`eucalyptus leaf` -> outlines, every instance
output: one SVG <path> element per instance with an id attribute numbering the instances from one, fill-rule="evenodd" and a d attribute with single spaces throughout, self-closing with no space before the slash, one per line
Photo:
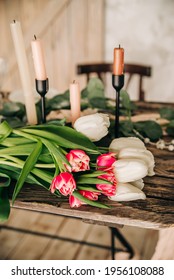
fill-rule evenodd
<path id="1" fill-rule="evenodd" d="M 81 91 L 81 97 L 83 98 L 87 98 L 88 96 L 88 91 L 87 87 L 85 88 Z"/>
<path id="2" fill-rule="evenodd" d="M 127 92 L 128 91 L 122 90 L 121 89 L 120 94 L 121 103 L 122 107 L 124 107 L 126 109 L 131 110 L 131 101 L 129 96 Z"/>
<path id="3" fill-rule="evenodd" d="M 59 95 L 57 95 L 51 99 L 50 98 L 49 105 L 51 110 L 67 109 L 71 108 L 70 107 L 70 103 L 69 98 L 65 98 L 65 95 L 63 94 Z"/>
<path id="4" fill-rule="evenodd" d="M 10 117 L 11 116 L 15 116 L 21 109 L 20 105 L 14 102 L 5 102 L 3 103 L 3 107 L 0 111 L 0 114 L 4 116 Z"/>
<path id="5" fill-rule="evenodd" d="M 151 141 L 155 141 L 161 138 L 162 136 L 162 129 L 161 127 L 157 122 L 153 121 L 141 121 L 143 122 L 138 122 L 134 123 L 134 128 L 145 137 L 149 138 Z"/>
<path id="6" fill-rule="evenodd" d="M 160 108 L 159 111 L 161 118 L 163 118 L 169 120 L 174 120 L 174 109 L 173 108 L 163 107 L 164 108 Z"/>
<path id="7" fill-rule="evenodd" d="M 136 136 L 135 135 L 133 131 L 133 123 L 130 121 L 122 121 L 120 122 L 119 131 L 121 134 L 122 135 L 126 137 Z"/>
<path id="8" fill-rule="evenodd" d="M 94 101 L 94 98 L 100 100 L 100 98 L 104 99 L 105 98 L 104 90 L 104 86 L 102 81 L 98 78 L 94 78 L 96 77 L 90 79 L 87 85 L 88 97 L 89 105 L 92 105 L 92 101 Z M 104 100 L 103 101 L 104 103 L 106 103 L 106 101 L 104 102 Z M 105 106 L 106 108 L 106 105 L 104 104 Z"/>
<path id="9" fill-rule="evenodd" d="M 94 98 L 90 98 L 90 105 L 94 108 L 95 108 L 104 109 L 102 110 L 106 109 L 107 104 L 106 103 L 106 99 L 102 97 L 98 98 L 99 97 L 92 97 Z"/>
<path id="10" fill-rule="evenodd" d="M 168 125 L 166 129 L 167 132 L 169 136 L 174 136 L 174 120 L 172 120 Z"/>
<path id="11" fill-rule="evenodd" d="M 3 120 L 7 121 L 9 125 L 13 128 L 23 127 L 26 123 L 18 117 L 16 116 L 12 117 L 14 118 L 10 117 L 5 117 Z"/>

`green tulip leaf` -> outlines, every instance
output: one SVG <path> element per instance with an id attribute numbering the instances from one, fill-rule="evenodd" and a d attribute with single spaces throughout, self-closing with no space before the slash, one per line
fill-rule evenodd
<path id="1" fill-rule="evenodd" d="M 110 184 L 112 183 L 108 181 L 108 180 L 96 178 L 84 177 L 79 176 L 77 180 L 77 184 Z"/>
<path id="2" fill-rule="evenodd" d="M 97 147 L 85 136 L 81 133 L 71 128 L 66 126 L 46 125 L 45 126 L 41 125 L 41 126 L 23 128 L 21 131 L 40 137 L 45 138 L 55 143 L 59 146 L 71 149 L 80 149 L 85 150 L 91 153 L 98 153 Z"/>
<path id="3" fill-rule="evenodd" d="M 78 191 L 74 191 L 73 194 L 73 196 L 77 198 L 81 201 L 87 204 L 95 207 L 107 209 L 110 208 L 110 207 L 106 205 L 99 202 L 90 200 L 81 195 Z"/>
<path id="4" fill-rule="evenodd" d="M 12 130 L 11 126 L 5 121 L 1 123 L 0 126 L 0 143 L 11 134 Z"/>
<path id="5" fill-rule="evenodd" d="M 1 188 L 0 186 L 0 221 L 3 222 L 7 220 L 9 216 L 10 212 L 10 204 L 8 196 L 8 188 L 4 187 L 6 188 Z"/>
<path id="6" fill-rule="evenodd" d="M 27 158 L 25 162 L 22 170 L 19 177 L 17 182 L 15 186 L 14 192 L 13 193 L 12 202 L 13 204 L 15 200 L 23 185 L 28 175 L 34 167 L 40 154 L 42 150 L 42 145 L 41 141 L 38 141 L 30 155 Z"/>
<path id="7" fill-rule="evenodd" d="M 10 184 L 11 180 L 9 176 L 7 174 L 3 173 L 0 172 L 0 187 L 8 187 Z"/>

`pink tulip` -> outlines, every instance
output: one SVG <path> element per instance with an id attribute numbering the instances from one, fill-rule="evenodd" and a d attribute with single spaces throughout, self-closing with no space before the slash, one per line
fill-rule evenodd
<path id="1" fill-rule="evenodd" d="M 115 163 L 116 159 L 116 154 L 111 152 L 109 153 L 103 154 L 99 156 L 98 155 L 97 162 L 97 169 L 99 170 L 103 170 L 108 171 L 106 170 L 110 170 L 114 167 L 112 165 Z"/>
<path id="2" fill-rule="evenodd" d="M 62 172 L 54 178 L 51 184 L 51 193 L 54 193 L 56 189 L 59 190 L 60 193 L 65 196 L 69 195 L 73 194 L 72 193 L 76 188 L 76 183 L 71 173 L 66 172 Z"/>
<path id="3" fill-rule="evenodd" d="M 71 208 L 75 207 L 79 207 L 83 204 L 85 204 L 77 198 L 72 195 L 70 195 L 69 198 L 69 203 Z"/>
<path id="4" fill-rule="evenodd" d="M 67 170 L 70 172 L 74 172 L 85 171 L 90 169 L 89 167 L 89 163 L 90 159 L 88 155 L 82 150 L 71 150 L 66 156 L 66 157 L 69 162 L 71 166 L 66 165 Z"/>
<path id="5" fill-rule="evenodd" d="M 83 190 L 79 190 L 78 192 L 84 197 L 90 200 L 94 200 L 94 201 L 98 200 L 98 195 L 100 195 L 100 193 L 99 192 L 95 192 Z M 76 207 L 80 207 L 82 205 L 86 204 L 86 203 L 80 200 L 72 195 L 70 195 L 69 198 L 69 203 L 71 208 Z"/>
<path id="6" fill-rule="evenodd" d="M 85 197 L 90 200 L 98 200 L 98 195 L 100 195 L 100 193 L 99 192 L 95 192 L 94 190 L 94 192 L 92 191 L 80 190 L 79 193 L 83 195 Z"/>
<path id="7" fill-rule="evenodd" d="M 97 184 L 96 186 L 98 190 L 101 190 L 104 195 L 109 196 L 115 195 L 116 191 L 116 187 L 117 183 L 115 176 L 113 172 L 107 172 L 109 173 L 98 176 L 98 178 L 106 180 L 112 183 L 110 184 L 105 184 L 104 182 L 100 184 Z"/>

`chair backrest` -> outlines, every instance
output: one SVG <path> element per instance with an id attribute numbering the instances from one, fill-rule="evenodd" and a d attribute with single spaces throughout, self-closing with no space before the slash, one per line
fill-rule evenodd
<path id="1" fill-rule="evenodd" d="M 143 77 L 151 77 L 151 70 L 152 70 L 151 66 L 142 65 L 136 64 L 130 64 L 126 63 L 128 64 L 124 64 L 124 73 L 127 73 L 128 75 L 127 84 L 126 82 L 125 89 L 127 89 L 133 76 L 134 75 L 138 75 L 139 79 L 139 99 L 140 101 L 144 101 L 145 97 L 145 93 L 143 89 Z M 87 80 L 88 81 L 92 73 L 96 73 L 99 78 L 104 82 L 105 82 L 104 77 L 107 72 L 113 72 L 113 64 L 109 63 L 95 63 L 93 64 L 78 64 L 77 67 L 77 74 L 86 74 Z"/>

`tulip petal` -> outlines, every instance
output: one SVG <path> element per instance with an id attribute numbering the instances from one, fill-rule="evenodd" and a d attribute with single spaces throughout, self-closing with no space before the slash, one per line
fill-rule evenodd
<path id="1" fill-rule="evenodd" d="M 147 176 L 148 170 L 148 168 L 144 161 L 136 159 L 122 159 L 118 160 L 113 164 L 114 170 L 115 175 L 118 182 L 126 183 L 127 182 L 132 182 L 140 179 L 146 176 Z"/>
<path id="2" fill-rule="evenodd" d="M 146 148 L 143 142 L 139 138 L 135 137 L 119 137 L 121 138 L 117 138 L 112 141 L 109 147 L 109 151 L 116 152 L 120 150 L 121 149 L 129 147 L 132 148 L 130 147 L 134 148 L 138 148 L 146 150 Z"/>
<path id="3" fill-rule="evenodd" d="M 135 187 L 140 189 L 141 191 L 144 187 L 144 183 L 143 179 L 139 179 L 139 180 L 134 181 L 130 183 L 131 185 L 135 186 Z"/>
<path id="4" fill-rule="evenodd" d="M 128 183 L 119 183 L 117 186 L 117 190 L 115 195 L 107 198 L 111 199 L 109 200 L 118 201 L 130 201 L 140 199 L 146 199 L 146 195 L 139 189 Z"/>
<path id="5" fill-rule="evenodd" d="M 155 174 L 153 168 L 154 170 L 155 163 L 153 154 L 148 150 L 137 148 L 124 148 L 119 151 L 118 156 L 119 159 L 127 159 L 125 158 L 134 159 L 139 159 L 145 162 L 145 163 L 148 167 L 148 174 L 146 175 L 153 176 Z"/>
<path id="6" fill-rule="evenodd" d="M 106 114 L 98 113 L 90 115 L 84 116 L 83 116 L 77 119 L 74 124 L 74 128 L 79 132 L 80 132 L 86 136 L 92 141 L 98 141 L 102 138 L 108 134 L 108 128 L 110 125 L 109 116 Z"/>

